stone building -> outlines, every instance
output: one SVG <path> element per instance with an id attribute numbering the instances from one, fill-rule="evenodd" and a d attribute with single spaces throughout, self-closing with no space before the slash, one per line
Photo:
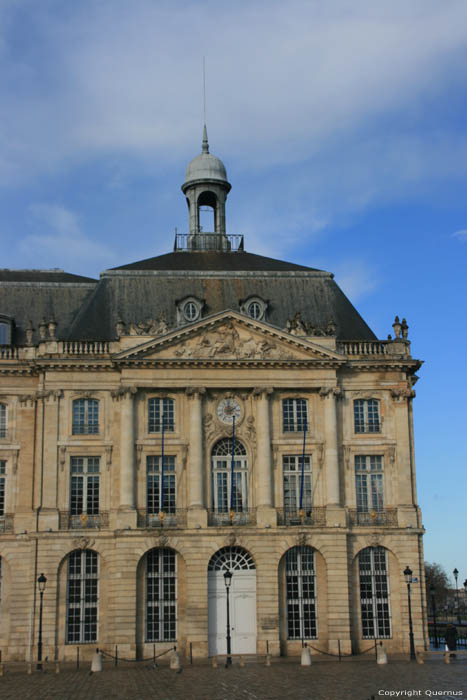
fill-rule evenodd
<path id="1" fill-rule="evenodd" d="M 174 645 L 198 658 L 226 651 L 227 598 L 224 572 L 233 573 L 228 599 L 233 653 L 299 654 L 303 641 L 329 653 L 365 651 L 380 637 L 390 652 L 408 650 L 408 597 L 403 571 L 406 566 L 423 582 L 422 522 L 416 495 L 412 410 L 413 387 L 421 362 L 411 357 L 406 321 L 394 321 L 394 337 L 379 341 L 334 281 L 330 273 L 245 252 L 242 237 L 226 234 L 225 205 L 230 186 L 223 163 L 209 152 L 206 130 L 201 153 L 189 163 L 182 188 L 188 204 L 189 234 L 176 235 L 174 252 L 104 271 L 99 281 L 59 271 L 0 270 L 0 548 L 1 582 L 0 645 L 5 658 L 36 658 L 39 612 L 38 575 L 48 578 L 43 596 L 43 655 L 72 658 L 79 644 L 85 655 L 98 647 L 139 659 Z M 416 646 L 426 644 L 423 586 L 412 584 L 412 608 Z M 213 212 L 213 232 L 202 232 L 199 211 L 206 206 Z"/>

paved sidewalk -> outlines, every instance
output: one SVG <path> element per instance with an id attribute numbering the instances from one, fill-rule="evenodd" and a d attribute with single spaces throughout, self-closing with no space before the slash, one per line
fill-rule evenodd
<path id="1" fill-rule="evenodd" d="M 207 665 L 185 666 L 180 675 L 165 667 L 151 668 L 145 665 L 122 668 L 107 667 L 100 673 L 89 675 L 89 664 L 78 671 L 67 667 L 56 676 L 52 666 L 44 673 L 34 671 L 32 675 L 6 667 L 5 674 L 0 680 L 0 700 L 288 700 L 369 700 L 373 695 L 375 699 L 419 697 L 467 698 L 467 661 L 458 661 L 448 665 L 439 660 L 431 660 L 423 665 L 402 661 L 396 661 L 380 667 L 374 662 L 313 662 L 312 667 L 301 667 L 298 663 L 275 663 L 270 667 L 251 663 L 242 668 L 236 664 L 228 669 L 221 667 L 214 669 Z M 396 695 L 394 691 L 407 691 L 402 695 Z"/>

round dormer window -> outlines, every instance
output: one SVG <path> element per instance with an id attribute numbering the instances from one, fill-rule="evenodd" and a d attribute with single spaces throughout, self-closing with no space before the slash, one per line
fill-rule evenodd
<path id="1" fill-rule="evenodd" d="M 189 301 L 184 304 L 183 310 L 183 314 L 185 319 L 190 322 L 194 321 L 198 318 L 199 314 L 199 308 L 193 301 Z"/>
<path id="2" fill-rule="evenodd" d="M 253 301 L 248 304 L 247 309 L 247 314 L 252 318 L 256 320 L 260 320 L 263 316 L 264 312 L 264 308 L 259 301 Z"/>

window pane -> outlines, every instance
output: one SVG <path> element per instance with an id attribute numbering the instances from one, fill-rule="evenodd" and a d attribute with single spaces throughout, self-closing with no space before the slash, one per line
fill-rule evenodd
<path id="1" fill-rule="evenodd" d="M 314 564 L 314 552 L 312 548 L 307 546 L 301 546 L 290 549 L 286 554 L 285 568 L 286 572 L 287 620 L 288 635 L 289 639 L 311 639 L 317 637 L 317 629 Z"/>
<path id="2" fill-rule="evenodd" d="M 176 606 L 177 602 L 176 593 L 177 589 L 176 582 L 176 559 L 175 554 L 172 550 L 164 549 L 153 549 L 147 554 L 146 577 L 146 641 L 150 642 L 163 641 L 176 641 Z"/>
<path id="3" fill-rule="evenodd" d="M 362 629 L 363 638 L 391 638 L 390 608 L 389 603 L 389 582 L 387 573 L 386 552 L 383 547 L 369 547 L 359 553 L 360 598 Z"/>
<path id="4" fill-rule="evenodd" d="M 303 431 L 307 422 L 307 401 L 304 399 L 284 399 L 282 403 L 283 409 L 283 432 L 292 432 Z"/>
<path id="5" fill-rule="evenodd" d="M 162 417 L 164 421 L 164 432 L 174 432 L 174 400 L 169 398 L 159 399 L 161 398 L 154 398 L 148 400 L 148 432 L 162 432 Z"/>
<path id="6" fill-rule="evenodd" d="M 81 643 L 97 641 L 98 595 L 98 556 L 95 552 L 88 550 L 80 551 L 76 550 L 68 556 L 67 606 L 66 643 Z"/>
<path id="7" fill-rule="evenodd" d="M 78 399 L 73 401 L 72 410 L 72 434 L 97 434 L 99 431 L 99 404 L 98 400 L 92 399 Z"/>

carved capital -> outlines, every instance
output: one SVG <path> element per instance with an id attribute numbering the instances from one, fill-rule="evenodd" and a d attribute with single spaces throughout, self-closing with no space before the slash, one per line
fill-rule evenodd
<path id="1" fill-rule="evenodd" d="M 407 388 L 406 386 L 402 388 L 395 388 L 391 389 L 391 396 L 394 401 L 398 402 L 402 402 L 403 400 L 416 398 L 415 397 L 416 394 L 414 389 Z"/>
<path id="2" fill-rule="evenodd" d="M 65 467 L 66 461 L 66 454 L 67 450 L 66 446 L 61 446 L 59 449 L 59 456 L 60 470 L 63 471 Z"/>
<path id="3" fill-rule="evenodd" d="M 320 398 L 326 398 L 331 395 L 333 395 L 333 387 L 321 387 L 319 390 L 319 394 Z"/>
<path id="4" fill-rule="evenodd" d="M 19 398 L 20 404 L 27 407 L 33 407 L 37 399 L 36 395 L 30 394 L 28 395 L 21 395 Z"/>
<path id="5" fill-rule="evenodd" d="M 226 538 L 224 542 L 225 546 L 234 546 L 237 542 L 237 538 L 235 533 L 230 533 Z"/>
<path id="6" fill-rule="evenodd" d="M 253 394 L 254 398 L 268 398 L 272 395 L 273 391 L 274 390 L 270 387 L 264 386 L 260 387 L 255 387 L 253 390 Z"/>
<path id="7" fill-rule="evenodd" d="M 121 400 L 127 398 L 132 398 L 137 392 L 137 387 L 133 386 L 120 386 L 118 389 L 111 391 L 111 397 L 115 400 Z"/>
<path id="8" fill-rule="evenodd" d="M 190 399 L 195 398 L 200 398 L 204 395 L 206 394 L 206 389 L 203 387 L 187 387 L 185 391 L 186 396 Z"/>

